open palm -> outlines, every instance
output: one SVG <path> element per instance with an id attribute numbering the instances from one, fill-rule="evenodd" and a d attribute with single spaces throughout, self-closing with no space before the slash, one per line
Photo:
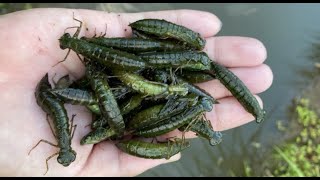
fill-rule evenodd
<path id="1" fill-rule="evenodd" d="M 198 32 L 206 39 L 207 43 L 204 50 L 212 59 L 229 68 L 248 86 L 252 93 L 261 93 L 270 87 L 273 77 L 271 70 L 267 65 L 262 64 L 266 57 L 266 52 L 262 43 L 255 39 L 242 37 L 212 37 L 221 29 L 221 24 L 218 18 L 212 14 L 205 12 L 189 10 L 162 11 L 141 13 L 123 13 L 119 14 L 88 10 L 60 9 L 33 9 L 0 16 L 0 100 L 0 142 L 1 146 L 0 161 L 0 175 L 5 176 L 42 176 L 46 169 L 45 159 L 59 150 L 54 147 L 42 142 L 28 157 L 28 152 L 41 138 L 57 144 L 48 125 L 45 112 L 37 105 L 34 94 L 36 85 L 45 74 L 49 71 L 49 78 L 56 74 L 55 80 L 62 76 L 68 74 L 75 80 L 84 75 L 84 68 L 76 55 L 72 52 L 67 60 L 54 67 L 57 62 L 63 59 L 67 50 L 60 50 L 58 40 L 67 27 L 76 26 L 80 24 L 72 19 L 73 15 L 85 24 L 79 36 L 93 36 L 95 32 L 104 32 L 107 24 L 107 37 L 117 37 L 130 36 L 131 30 L 128 24 L 139 19 L 148 18 L 164 19 L 187 27 Z M 180 153 L 169 160 L 153 160 L 134 157 L 120 151 L 110 142 L 103 142 L 97 145 L 80 145 L 80 139 L 90 131 L 90 127 L 86 127 L 91 121 L 91 115 L 83 106 L 74 106 L 65 104 L 70 118 L 72 114 L 77 114 L 74 121 L 77 126 L 71 147 L 78 153 L 76 159 L 69 167 L 64 167 L 56 161 L 56 157 L 49 160 L 49 170 L 46 176 L 134 176 L 158 165 L 180 159 Z M 211 120 L 214 130 L 221 131 L 239 126 L 254 120 L 253 116 L 246 112 L 226 88 L 216 80 L 205 83 L 198 84 L 219 100 L 220 104 L 216 105 L 211 113 L 207 113 L 207 118 Z M 191 132 L 187 137 L 195 137 Z M 75 32 L 70 28 L 70 33 Z M 261 105 L 262 101 L 257 97 Z"/>

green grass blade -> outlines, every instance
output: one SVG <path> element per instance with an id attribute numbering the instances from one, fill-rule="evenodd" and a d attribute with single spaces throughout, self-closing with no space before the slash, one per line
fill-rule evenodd
<path id="1" fill-rule="evenodd" d="M 305 177 L 304 173 L 301 171 L 295 163 L 291 161 L 289 157 L 285 155 L 285 154 L 281 149 L 276 146 L 274 148 L 281 156 L 289 165 L 299 177 Z"/>

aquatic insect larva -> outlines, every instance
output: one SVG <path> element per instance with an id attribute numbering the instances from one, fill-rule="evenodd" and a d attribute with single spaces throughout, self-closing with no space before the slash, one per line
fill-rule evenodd
<path id="1" fill-rule="evenodd" d="M 109 127 L 97 127 L 97 128 L 86 135 L 81 139 L 80 143 L 81 145 L 88 144 L 95 144 L 100 142 L 112 136 L 116 135 L 116 134 L 115 130 Z"/>
<path id="2" fill-rule="evenodd" d="M 202 118 L 190 124 L 187 124 L 179 128 L 180 131 L 189 131 L 189 130 L 196 133 L 196 135 L 204 138 L 208 140 L 210 144 L 210 145 L 214 146 L 222 142 L 222 136 L 221 132 L 215 131 L 213 129 L 211 125 L 210 121 L 206 120 L 202 117 L 200 117 Z"/>
<path id="3" fill-rule="evenodd" d="M 147 96 L 156 96 L 161 95 L 165 96 L 170 95 L 180 95 L 184 96 L 188 93 L 188 89 L 186 88 L 186 84 L 169 85 L 162 83 L 147 80 L 142 76 L 134 73 L 121 70 L 118 70 L 113 73 L 122 81 L 122 82 L 136 91 Z"/>
<path id="4" fill-rule="evenodd" d="M 92 61 L 96 61 L 105 66 L 115 68 L 136 69 L 134 70 L 146 68 L 146 64 L 138 57 L 136 55 L 121 51 L 110 48 L 107 48 L 96 44 L 90 43 L 86 41 L 81 39 L 76 39 L 79 33 L 82 26 L 82 21 L 76 20 L 80 22 L 80 26 L 78 28 L 76 33 L 71 37 L 70 33 L 65 33 L 59 38 L 60 48 L 63 49 L 71 49 L 79 55 L 80 54 L 85 57 L 85 59 Z M 68 51 L 67 55 L 64 60 L 60 61 L 59 63 L 64 61 L 68 55 L 70 51 Z M 83 63 L 88 63 L 87 61 Z"/>
<path id="5" fill-rule="evenodd" d="M 187 141 L 179 139 L 174 140 L 174 141 L 170 140 L 167 142 L 150 143 L 138 140 L 131 139 L 131 140 L 122 141 L 118 143 L 116 143 L 116 146 L 121 150 L 125 152 L 134 156 L 151 159 L 161 159 L 163 158 L 168 159 L 174 155 L 189 147 L 190 147 L 190 145 L 189 141 Z"/>
<path id="6" fill-rule="evenodd" d="M 107 118 L 109 126 L 114 129 L 116 133 L 120 135 L 124 132 L 125 126 L 125 124 L 118 105 L 116 100 L 103 74 L 96 72 L 89 66 L 88 65 L 86 72 L 86 74 L 90 80 L 91 84 L 91 86 L 98 100 L 99 107 L 102 115 L 103 116 Z"/>
<path id="7" fill-rule="evenodd" d="M 155 68 L 177 68 L 189 70 L 194 71 L 210 70 L 210 64 L 211 60 L 209 58 L 206 53 L 202 52 L 188 51 L 176 51 L 172 52 L 159 52 L 145 53 L 138 56 L 145 61 L 148 64 L 154 67 Z"/>
<path id="8" fill-rule="evenodd" d="M 179 46 L 176 44 L 172 42 L 164 40 L 143 39 L 141 38 L 117 38 L 96 37 L 90 38 L 86 37 L 82 37 L 80 38 L 88 42 L 100 45 L 105 47 L 112 48 L 132 53 L 152 52 L 153 51 L 166 51 L 181 50 L 186 49 L 182 46 Z"/>
<path id="9" fill-rule="evenodd" d="M 62 164 L 64 166 L 69 166 L 76 158 L 76 152 L 72 149 L 71 145 L 72 135 L 73 137 L 72 129 L 69 124 L 69 119 L 66 110 L 63 105 L 63 102 L 58 99 L 52 94 L 48 91 L 51 87 L 48 81 L 48 74 L 46 74 L 37 85 L 35 94 L 38 105 L 52 118 L 54 126 L 54 131 L 52 131 L 58 143 L 57 145 L 50 142 L 46 140 L 41 139 L 29 152 L 29 153 L 42 142 L 44 142 L 56 147 L 60 147 L 60 151 L 52 155 L 46 159 L 46 165 L 47 169 L 45 175 L 48 170 L 48 160 L 57 155 L 58 155 L 57 159 L 58 163 Z M 73 120 L 74 115 L 71 119 Z"/>
<path id="10" fill-rule="evenodd" d="M 92 96 L 91 92 L 89 92 L 85 90 L 70 88 L 66 88 L 62 89 L 54 89 L 49 91 L 51 92 L 63 101 L 67 103 L 68 103 L 76 105 L 92 105 L 97 103 L 97 100 Z"/>
<path id="11" fill-rule="evenodd" d="M 207 71 L 207 73 L 212 74 L 214 71 L 214 76 L 216 76 L 219 80 L 232 94 L 241 104 L 244 108 L 256 118 L 256 122 L 259 123 L 263 120 L 266 112 L 261 108 L 257 100 L 252 94 L 250 91 L 238 77 L 231 72 L 231 71 L 217 63 L 212 61 L 212 68 L 213 72 Z"/>
<path id="12" fill-rule="evenodd" d="M 176 72 L 177 76 L 181 77 L 186 81 L 190 83 L 201 83 L 209 81 L 215 79 L 215 78 L 210 75 L 208 75 L 208 74 L 201 71 L 193 71 L 181 70 L 183 71 L 178 71 Z"/>
<path id="13" fill-rule="evenodd" d="M 178 25 L 167 21 L 166 20 L 154 19 L 142 19 L 128 25 L 134 30 L 137 30 L 147 34 L 155 35 L 161 38 L 161 39 L 170 38 L 176 39 L 186 43 L 188 45 L 198 50 L 202 50 L 204 48 L 205 44 L 206 41 L 201 37 L 199 33 L 193 31 L 183 26 Z"/>

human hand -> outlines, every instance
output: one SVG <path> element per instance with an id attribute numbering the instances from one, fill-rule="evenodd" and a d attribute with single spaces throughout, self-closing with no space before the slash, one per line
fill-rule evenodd
<path id="1" fill-rule="evenodd" d="M 153 18 L 164 19 L 187 27 L 199 33 L 206 38 L 206 46 L 204 50 L 211 58 L 221 64 L 230 68 L 248 87 L 254 94 L 262 92 L 269 88 L 272 84 L 273 76 L 269 66 L 262 64 L 266 57 L 266 51 L 262 43 L 255 39 L 243 37 L 212 37 L 221 29 L 221 24 L 218 18 L 211 13 L 189 10 L 162 11 L 141 13 L 111 13 L 88 10 L 62 9 L 50 9 L 34 9 L 7 14 L 0 17 L 0 58 L 0 95 L 1 103 L 0 140 L 1 144 L 0 171 L 1 176 L 42 176 L 46 169 L 45 159 L 59 150 L 47 144 L 41 144 L 28 156 L 29 150 L 41 139 L 45 139 L 51 142 L 56 142 L 47 122 L 45 113 L 37 104 L 34 94 L 37 83 L 49 71 L 49 78 L 56 74 L 56 79 L 69 73 L 73 79 L 77 79 L 84 75 L 84 67 L 75 54 L 71 53 L 67 60 L 53 68 L 55 64 L 63 59 L 67 51 L 60 49 L 58 40 L 66 28 L 80 25 L 72 18 L 74 13 L 76 18 L 82 21 L 85 28 L 80 32 L 80 36 L 93 36 L 95 32 L 104 32 L 107 23 L 107 32 L 106 37 L 130 36 L 131 30 L 127 25 L 137 20 L 147 18 Z M 93 145 L 80 145 L 80 139 L 89 132 L 90 128 L 85 126 L 91 122 L 91 115 L 84 107 L 65 104 L 70 118 L 72 114 L 77 114 L 74 121 L 78 125 L 71 145 L 77 153 L 76 159 L 69 167 L 64 167 L 53 158 L 49 162 L 49 170 L 46 176 L 134 176 L 160 164 L 171 162 L 180 159 L 180 154 L 175 155 L 169 160 L 152 160 L 135 157 L 122 152 L 116 148 L 112 142 L 108 141 Z M 221 103 L 215 106 L 212 112 L 206 114 L 207 118 L 211 120 L 214 130 L 221 131 L 240 126 L 253 120 L 253 116 L 245 111 L 244 109 L 224 86 L 217 79 L 198 85 L 214 96 Z M 188 133 L 186 137 L 195 137 L 193 133 Z M 177 135 L 177 131 L 169 134 Z M 261 105 L 262 101 L 257 97 Z"/>

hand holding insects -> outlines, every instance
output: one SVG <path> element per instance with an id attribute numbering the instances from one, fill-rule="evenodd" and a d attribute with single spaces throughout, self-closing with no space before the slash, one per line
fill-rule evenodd
<path id="1" fill-rule="evenodd" d="M 76 55 L 72 52 L 66 61 L 53 68 L 56 63 L 65 57 L 67 50 L 60 50 L 58 40 L 64 32 L 67 27 L 78 26 L 78 22 L 72 19 L 73 14 L 84 23 L 84 28 L 80 31 L 80 36 L 92 37 L 96 33 L 104 33 L 107 24 L 106 37 L 121 37 L 131 35 L 131 30 L 128 24 L 139 19 L 148 18 L 165 19 L 185 26 L 201 34 L 206 40 L 206 46 L 204 50 L 212 59 L 229 68 L 247 85 L 251 92 L 255 94 L 263 92 L 271 86 L 273 77 L 272 73 L 269 67 L 262 62 L 266 59 L 266 51 L 262 43 L 255 39 L 243 37 L 213 37 L 221 29 L 221 24 L 218 18 L 211 13 L 186 10 L 164 11 L 128 14 L 121 14 L 101 12 L 88 10 L 58 9 L 35 9 L 3 15 L 0 19 L 1 34 L 0 68 L 1 124 L 0 122 L 2 148 L 0 160 L 0 174 L 4 176 L 42 176 L 45 171 L 45 159 L 58 151 L 55 147 L 45 144 L 41 144 L 28 156 L 29 151 L 41 138 L 56 143 L 46 119 L 46 115 L 36 103 L 34 95 L 36 85 L 45 73 L 49 71 L 49 79 L 56 73 L 55 80 L 69 73 L 74 80 L 84 75 L 84 68 Z M 58 164 L 54 158 L 49 161 L 49 169 L 47 176 L 132 176 L 137 175 L 155 166 L 180 159 L 178 154 L 169 160 L 153 160 L 134 157 L 121 152 L 110 142 L 104 142 L 95 146 L 87 145 L 82 147 L 79 143 L 82 137 L 90 131 L 90 127 L 86 127 L 91 121 L 91 115 L 83 106 L 66 106 L 70 119 L 72 114 L 76 114 L 74 122 L 78 126 L 71 144 L 77 153 L 77 159 L 67 168 Z M 221 131 L 237 127 L 254 120 L 253 116 L 247 112 L 243 108 L 225 87 L 217 79 L 206 83 L 200 83 L 199 86 L 204 89 L 220 102 L 219 106 L 214 106 L 213 112 L 207 113 L 207 117 L 212 123 L 214 130 Z M 175 131 L 168 136 L 180 136 Z M 187 133 L 186 137 L 195 137 L 193 133 Z M 71 29 L 67 32 L 73 33 L 75 31 Z"/>

